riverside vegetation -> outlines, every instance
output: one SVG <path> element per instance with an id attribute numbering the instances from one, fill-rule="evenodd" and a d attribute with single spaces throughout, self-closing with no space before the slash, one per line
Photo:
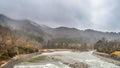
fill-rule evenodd
<path id="1" fill-rule="evenodd" d="M 3 60 L 9 59 L 15 56 L 16 55 L 23 54 L 27 54 L 35 52 L 37 52 L 42 48 L 41 44 L 34 40 L 27 39 L 21 36 L 16 34 L 8 28 L 0 26 L 0 62 Z"/>
<path id="2" fill-rule="evenodd" d="M 116 40 L 112 41 L 109 41 L 104 38 L 100 40 L 95 43 L 94 48 L 99 52 L 101 52 L 109 54 L 112 56 L 120 56 L 120 42 Z"/>

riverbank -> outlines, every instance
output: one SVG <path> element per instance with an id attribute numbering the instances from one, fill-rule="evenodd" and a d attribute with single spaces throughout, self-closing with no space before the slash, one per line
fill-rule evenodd
<path id="1" fill-rule="evenodd" d="M 93 52 L 93 55 L 101 59 L 110 63 L 112 63 L 120 66 L 120 57 L 115 57 L 111 56 L 108 54 L 97 52 Z"/>
<path id="2" fill-rule="evenodd" d="M 36 53 L 28 54 L 22 55 L 18 55 L 12 58 L 8 61 L 1 65 L 0 68 L 13 68 L 14 65 L 20 62 L 25 60 L 25 59 L 33 57 L 33 56 L 41 54 L 42 53 L 38 52 Z"/>
<path id="3" fill-rule="evenodd" d="M 38 52 L 29 54 L 16 55 L 15 57 L 14 57 L 10 59 L 5 60 L 1 62 L 0 68 L 13 68 L 14 65 L 18 63 L 23 61 L 24 60 L 28 58 L 32 58 L 32 57 L 43 53 L 47 53 L 57 51 L 68 51 L 70 49 L 43 49 Z"/>

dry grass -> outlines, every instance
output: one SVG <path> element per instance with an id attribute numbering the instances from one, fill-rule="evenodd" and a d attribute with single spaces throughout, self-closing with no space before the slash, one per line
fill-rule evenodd
<path id="1" fill-rule="evenodd" d="M 119 56 L 120 58 L 120 51 L 115 51 L 113 52 L 109 55 L 115 56 Z"/>

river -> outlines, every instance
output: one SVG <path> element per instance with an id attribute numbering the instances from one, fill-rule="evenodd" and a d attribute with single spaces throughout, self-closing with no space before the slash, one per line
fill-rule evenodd
<path id="1" fill-rule="evenodd" d="M 36 58 L 40 56 L 55 56 L 53 55 L 61 56 L 64 60 L 70 58 L 68 59 L 79 61 L 85 63 L 89 65 L 89 68 L 120 68 L 120 66 L 114 65 L 116 64 L 109 63 L 100 59 L 101 58 L 97 58 L 97 57 L 92 55 L 92 51 L 88 52 L 79 52 L 65 51 L 55 51 L 57 52 L 45 53 L 44 53 L 40 55 L 34 57 L 32 58 Z M 31 62 L 33 63 L 27 62 L 23 62 L 19 64 L 14 66 L 14 68 L 72 68 L 70 67 L 69 66 L 64 64 L 60 61 L 54 61 L 50 60 L 50 61 L 45 60 L 44 62 L 43 59 L 41 63 L 41 61 L 39 62 Z M 69 62 L 71 62 L 70 60 Z"/>

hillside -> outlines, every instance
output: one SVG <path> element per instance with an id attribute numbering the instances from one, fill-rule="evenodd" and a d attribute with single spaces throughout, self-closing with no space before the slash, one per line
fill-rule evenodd
<path id="1" fill-rule="evenodd" d="M 77 41 L 88 43 L 94 43 L 99 40 L 103 38 L 103 37 L 107 39 L 108 40 L 116 40 L 120 41 L 120 35 L 119 33 L 109 32 L 105 32 L 97 31 L 90 29 L 84 30 L 80 30 L 75 28 L 63 27 L 52 28 L 48 26 L 44 25 L 40 25 L 32 21 L 28 20 L 16 20 L 9 18 L 4 15 L 0 14 L 0 25 L 7 27 L 15 31 L 16 33 L 21 34 L 24 36 L 35 37 L 42 37 L 46 42 L 51 39 L 64 38 L 70 38 L 77 39 Z"/>
<path id="2" fill-rule="evenodd" d="M 44 33 L 38 26 L 37 28 L 37 24 L 32 21 L 28 20 L 16 20 L 9 18 L 4 15 L 0 14 L 0 25 L 1 25 L 5 27 L 7 27 L 13 30 L 20 31 L 25 33 L 30 34 L 37 36 L 43 36 L 44 34 Z"/>
<path id="3" fill-rule="evenodd" d="M 16 35 L 13 31 L 8 28 L 0 26 L 0 63 L 3 59 L 4 60 L 14 57 L 16 55 L 23 54 L 27 54 L 35 52 L 38 52 L 41 48 L 42 47 L 40 43 L 36 42 L 37 41 L 27 39 L 21 36 Z"/>
<path id="4" fill-rule="evenodd" d="M 25 37 L 26 38 L 34 39 L 39 42 L 41 43 L 42 42 L 45 40 L 46 40 L 46 39 L 48 35 L 48 34 L 44 32 L 41 28 L 41 26 L 34 22 L 29 20 L 15 20 L 8 17 L 2 14 L 0 14 L 0 25 L 8 28 L 15 32 L 17 34 Z"/>
<path id="5" fill-rule="evenodd" d="M 82 40 L 84 42 L 90 43 L 94 43 L 99 40 L 103 38 L 105 38 L 110 41 L 111 40 L 116 40 L 120 41 L 120 34 L 118 33 L 110 32 L 106 32 L 96 31 L 91 29 L 81 30 L 74 28 L 64 27 L 52 28 L 48 27 L 50 28 L 46 27 L 46 29 L 44 26 L 44 31 L 48 32 L 47 33 L 52 35 L 52 38 L 75 38 L 73 39 L 77 38 L 78 40 L 78 38 Z"/>

